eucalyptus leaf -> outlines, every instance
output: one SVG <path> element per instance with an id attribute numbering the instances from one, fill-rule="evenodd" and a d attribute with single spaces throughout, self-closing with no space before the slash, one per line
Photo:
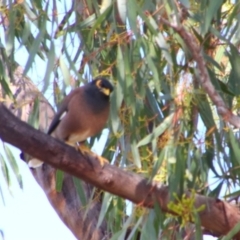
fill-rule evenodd
<path id="1" fill-rule="evenodd" d="M 56 190 L 57 192 L 61 192 L 62 190 L 63 183 L 64 179 L 64 172 L 60 170 L 57 169 L 56 174 Z"/>
<path id="2" fill-rule="evenodd" d="M 145 145 L 149 143 L 154 139 L 155 139 L 159 136 L 170 126 L 174 116 L 174 114 L 171 114 L 167 117 L 166 117 L 162 123 L 154 129 L 153 129 L 152 133 L 151 133 L 145 137 L 140 141 L 138 142 L 137 146 L 139 147 Z"/>

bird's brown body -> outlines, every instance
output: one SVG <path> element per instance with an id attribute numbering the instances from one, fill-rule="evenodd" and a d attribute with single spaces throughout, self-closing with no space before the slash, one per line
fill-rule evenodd
<path id="1" fill-rule="evenodd" d="M 56 138 L 64 141 L 70 145 L 73 145 L 77 142 L 81 142 L 85 140 L 89 137 L 91 137 L 99 133 L 104 127 L 107 121 L 109 114 L 109 110 L 110 106 L 108 98 L 104 96 L 98 94 L 94 96 L 89 93 L 86 92 L 86 87 L 81 87 L 72 91 L 63 101 L 59 110 L 50 126 L 48 133 L 52 135 Z M 89 94 L 92 99 L 92 103 L 96 101 L 95 105 L 88 104 L 84 104 L 83 101 L 86 101 L 87 94 Z M 55 128 L 54 127 L 58 118 L 65 113 L 61 120 Z"/>
<path id="2" fill-rule="evenodd" d="M 112 92 L 113 88 L 109 81 L 103 78 L 98 78 L 93 81 L 85 85 L 74 90 L 67 96 L 63 100 L 58 111 L 54 117 L 48 131 L 48 134 L 68 144 L 69 145 L 76 146 L 76 143 L 85 141 L 89 137 L 91 137 L 99 133 L 103 128 L 107 121 L 109 114 L 109 110 L 110 106 L 109 99 L 110 93 Z M 38 167 L 43 163 L 35 158 L 33 162 L 33 160 L 29 162 L 29 167 Z"/>

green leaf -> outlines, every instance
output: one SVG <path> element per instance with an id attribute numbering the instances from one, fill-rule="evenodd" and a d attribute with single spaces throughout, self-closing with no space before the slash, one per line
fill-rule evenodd
<path id="1" fill-rule="evenodd" d="M 234 198 L 238 198 L 240 195 L 240 190 L 236 190 L 238 191 L 235 191 L 232 193 L 224 195 L 224 199 Z"/>
<path id="2" fill-rule="evenodd" d="M 82 206 L 86 206 L 88 202 L 86 196 L 85 197 L 85 192 L 82 181 L 81 180 L 76 178 L 77 177 L 73 177 L 73 181 L 77 192 L 79 197 L 82 204 Z"/>
<path id="3" fill-rule="evenodd" d="M 50 76 L 54 67 L 55 61 L 54 63 L 55 59 L 55 47 L 53 42 L 51 42 L 50 50 L 49 51 L 47 55 L 48 60 L 47 67 L 45 73 L 45 75 L 43 81 L 44 85 L 42 90 L 43 94 L 49 86 L 50 80 Z"/>
<path id="4" fill-rule="evenodd" d="M 131 225 L 131 223 L 132 223 L 135 216 L 134 212 L 133 214 L 132 212 L 130 215 L 124 223 L 122 228 L 120 232 L 121 234 L 117 237 L 119 238 L 113 237 L 112 236 L 111 240 L 125 240 L 125 236 L 127 231 Z"/>
<path id="5" fill-rule="evenodd" d="M 136 231 L 140 229 L 139 228 L 142 223 L 144 219 L 144 216 L 141 216 L 138 220 L 134 225 L 134 226 L 129 234 L 128 238 L 126 239 L 129 240 L 136 239 L 134 238 L 133 238 L 135 233 L 139 233 Z"/>
<path id="6" fill-rule="evenodd" d="M 240 80 L 239 82 L 240 76 L 240 70 L 239 66 L 240 62 L 240 57 L 238 51 L 238 50 L 235 46 L 231 45 L 230 44 L 231 54 L 228 54 L 231 65 L 232 66 L 232 70 L 231 70 L 228 82 L 228 86 L 229 86 L 231 92 L 232 92 L 236 95 L 240 95 Z"/>
<path id="7" fill-rule="evenodd" d="M 172 58 L 170 54 L 169 48 L 170 49 L 168 44 L 165 40 L 164 36 L 163 35 L 160 31 L 157 31 L 158 29 L 158 26 L 156 22 L 152 17 L 150 14 L 148 17 L 149 22 L 152 26 L 154 28 L 157 32 L 154 38 L 154 39 L 159 47 L 162 51 L 163 55 L 166 59 L 169 64 L 172 65 L 173 65 Z"/>
<path id="8" fill-rule="evenodd" d="M 90 35 L 88 36 L 93 36 L 96 29 L 106 20 L 112 9 L 112 6 L 111 6 L 107 8 L 104 12 L 100 14 L 100 17 L 99 15 L 97 19 L 96 17 L 96 21 L 93 21 L 93 26 L 91 28 Z"/>
<path id="9" fill-rule="evenodd" d="M 62 190 L 63 183 L 64 179 L 64 172 L 58 169 L 56 171 L 56 190 L 57 192 L 61 192 Z"/>
<path id="10" fill-rule="evenodd" d="M 1 153 L 0 154 L 0 161 L 1 171 L 3 175 L 5 182 L 6 180 L 7 186 L 10 186 L 11 182 L 11 181 L 8 168 L 6 162 L 6 161 Z"/>
<path id="11" fill-rule="evenodd" d="M 133 32 L 135 35 L 136 38 L 139 34 L 138 35 L 137 22 L 137 6 L 136 8 L 137 2 L 134 0 L 130 0 L 132 1 L 128 1 L 126 2 L 127 8 L 127 14 L 130 27 L 130 28 Z"/>
<path id="12" fill-rule="evenodd" d="M 198 100 L 197 98 L 197 103 L 199 110 L 200 115 L 207 129 L 211 129 L 216 127 L 215 124 L 214 118 L 213 117 L 213 113 L 210 106 L 208 101 L 207 100 L 204 96 L 199 96 Z"/>
<path id="13" fill-rule="evenodd" d="M 201 226 L 201 220 L 200 220 L 198 212 L 195 210 L 193 211 L 195 226 L 195 239 L 203 239 L 203 234 Z"/>
<path id="14" fill-rule="evenodd" d="M 11 167 L 16 178 L 20 188 L 23 188 L 22 176 L 21 176 L 18 165 L 12 152 L 10 148 L 5 144 L 4 145 L 3 144 L 4 148 L 4 149 L 7 157 L 9 161 Z"/>
<path id="15" fill-rule="evenodd" d="M 238 223 L 231 229 L 233 230 L 229 231 L 227 235 L 222 238 L 222 240 L 231 240 L 234 236 L 235 235 L 238 233 L 239 233 L 240 229 L 240 223 Z"/>
<path id="16" fill-rule="evenodd" d="M 36 128 L 38 128 L 39 124 L 39 99 L 37 98 L 35 98 L 33 104 L 33 108 L 30 115 L 29 114 L 28 122 L 30 125 Z"/>
<path id="17" fill-rule="evenodd" d="M 142 166 L 141 163 L 141 159 L 137 146 L 135 139 L 132 143 L 131 141 L 131 151 L 133 155 L 133 160 L 135 165 L 139 168 L 143 167 Z"/>
<path id="18" fill-rule="evenodd" d="M 163 162 L 166 153 L 164 148 L 160 153 L 158 158 L 157 159 L 154 163 L 152 171 L 151 178 L 155 178 L 153 177 L 158 173 L 159 169 Z"/>
<path id="19" fill-rule="evenodd" d="M 32 65 L 34 62 L 35 57 L 39 50 L 41 42 L 42 42 L 46 31 L 46 30 L 42 25 L 42 29 L 39 29 L 39 32 L 35 38 L 35 39 L 31 47 L 30 48 L 29 56 L 26 64 L 24 70 L 23 75 L 26 75 L 29 70 L 32 66 Z"/>
<path id="20" fill-rule="evenodd" d="M 220 64 L 212 58 L 205 54 L 204 57 L 205 60 L 210 63 L 214 66 L 219 70 L 222 71 L 222 68 Z"/>
<path id="21" fill-rule="evenodd" d="M 66 64 L 64 60 L 63 56 L 60 56 L 59 60 L 59 64 L 61 71 L 62 72 L 64 81 L 67 86 L 70 85 L 71 79 L 71 78 L 70 74 L 69 69 Z M 54 56 L 54 52 L 53 54 L 52 58 Z M 52 65 L 51 67 L 53 67 Z"/>
<path id="22" fill-rule="evenodd" d="M 5 94 L 13 100 L 14 98 L 11 90 L 9 86 L 10 84 L 10 82 L 6 74 L 5 68 L 3 63 L 0 59 L 0 85 L 3 89 L 4 90 L 4 94 Z"/>
<path id="23" fill-rule="evenodd" d="M 112 195 L 109 193 L 105 192 L 104 195 L 102 203 L 101 209 L 98 220 L 97 227 L 98 229 L 99 227 L 102 223 L 103 219 L 104 219 L 109 207 L 112 200 Z"/>
<path id="24" fill-rule="evenodd" d="M 232 146 L 233 154 L 235 155 L 235 159 L 238 161 L 238 165 L 240 164 L 240 160 L 239 158 L 240 154 L 240 150 L 239 143 L 235 137 L 232 131 L 233 130 L 229 130 L 229 137 L 231 148 Z"/>
<path id="25" fill-rule="evenodd" d="M 208 32 L 210 26 L 213 19 L 216 14 L 216 12 L 220 7 L 223 2 L 223 0 L 218 0 L 220 1 L 205 1 L 205 10 L 203 18 L 205 20 L 201 22 L 201 34 L 204 35 Z M 208 6 L 207 4 L 208 2 Z"/>
<path id="26" fill-rule="evenodd" d="M 155 82 L 159 82 L 160 77 L 158 73 L 158 70 L 154 63 L 150 54 L 147 54 L 146 59 L 147 63 L 152 74 Z"/>
<path id="27" fill-rule="evenodd" d="M 158 239 L 157 235 L 156 230 L 154 227 L 155 213 L 152 209 L 149 212 L 149 213 L 145 222 L 143 225 L 141 234 L 141 238 L 142 240 L 145 239 Z"/>
<path id="28" fill-rule="evenodd" d="M 142 139 L 137 145 L 137 147 L 139 147 L 145 145 L 149 143 L 153 140 L 160 136 L 166 129 L 168 129 L 172 122 L 174 114 L 171 114 L 167 117 L 166 117 L 162 123 L 154 129 L 153 129 L 152 133 L 151 133 Z"/>
<path id="29" fill-rule="evenodd" d="M 150 90 L 148 86 L 146 89 L 146 96 L 149 103 L 151 107 L 152 111 L 153 112 L 157 114 L 158 122 L 162 122 L 164 118 L 163 118 L 162 114 L 163 115 L 160 111 L 160 108 L 158 103 L 156 99 L 153 95 L 153 94 Z"/>
<path id="30" fill-rule="evenodd" d="M 189 0 L 182 0 L 178 1 L 186 8 L 189 8 L 190 7 L 190 3 Z"/>
<path id="31" fill-rule="evenodd" d="M 111 98 L 111 113 L 110 111 L 111 117 L 111 124 L 114 134 L 117 134 L 121 125 L 118 115 L 118 112 L 123 100 L 124 87 L 125 71 L 123 59 L 123 55 L 120 44 L 119 46 L 118 44 L 117 59 L 118 77 L 118 81 L 116 85 L 115 86 L 114 91 Z"/>

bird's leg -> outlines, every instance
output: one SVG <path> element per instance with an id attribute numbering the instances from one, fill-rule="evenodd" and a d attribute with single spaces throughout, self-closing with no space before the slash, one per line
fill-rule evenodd
<path id="1" fill-rule="evenodd" d="M 106 163 L 109 163 L 107 159 L 103 158 L 103 157 L 96 154 L 89 149 L 84 143 L 85 142 L 78 142 L 80 143 L 76 143 L 75 147 L 77 151 L 80 151 L 83 155 L 88 154 L 89 154 L 94 157 L 99 161 L 101 166 L 103 167 Z"/>
<path id="2" fill-rule="evenodd" d="M 75 149 L 83 154 L 83 155 L 91 153 L 91 150 L 83 143 L 85 142 L 77 142 L 75 145 Z"/>

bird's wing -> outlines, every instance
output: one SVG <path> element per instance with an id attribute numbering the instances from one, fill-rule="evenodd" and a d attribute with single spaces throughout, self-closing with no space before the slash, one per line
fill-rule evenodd
<path id="1" fill-rule="evenodd" d="M 76 91 L 72 91 L 68 96 L 66 96 L 61 104 L 59 109 L 55 115 L 49 127 L 47 134 L 51 135 L 56 128 L 59 124 L 65 115 L 67 114 L 68 110 L 68 105 L 71 100 L 71 99 L 76 93 Z"/>
<path id="2" fill-rule="evenodd" d="M 49 127 L 47 134 L 51 135 L 52 133 L 56 128 L 59 124 L 61 120 L 65 115 L 67 112 L 68 110 L 66 105 L 66 108 L 61 107 L 54 117 Z"/>

